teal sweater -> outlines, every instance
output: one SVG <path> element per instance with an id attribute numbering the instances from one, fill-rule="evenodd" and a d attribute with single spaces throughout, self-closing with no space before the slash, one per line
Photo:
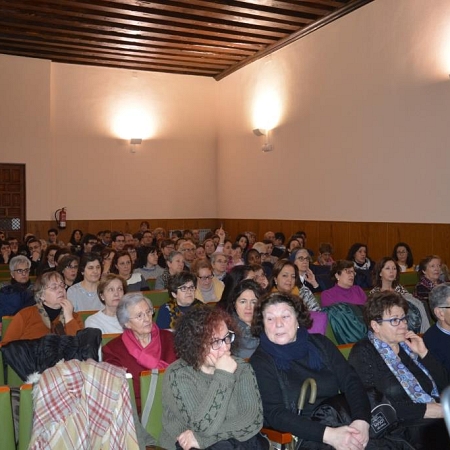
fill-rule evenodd
<path id="1" fill-rule="evenodd" d="M 246 441 L 258 433 L 262 427 L 263 419 L 262 405 L 257 383 L 252 367 L 240 358 L 236 358 L 238 366 L 234 374 L 221 370 L 217 370 L 211 375 L 195 370 L 183 360 L 179 359 L 169 366 L 165 373 L 163 385 L 163 415 L 162 422 L 163 428 L 160 438 L 159 446 L 169 450 L 175 449 L 177 437 L 183 432 L 189 429 L 193 432 L 201 448 L 205 448 L 219 441 L 234 438 L 240 441 Z"/>

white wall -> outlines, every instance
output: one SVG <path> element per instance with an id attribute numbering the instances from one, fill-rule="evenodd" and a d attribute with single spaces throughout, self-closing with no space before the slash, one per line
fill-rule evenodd
<path id="1" fill-rule="evenodd" d="M 450 210 L 446 207 L 450 183 L 449 121 L 450 116 L 450 3 L 446 0 L 377 0 L 369 4 L 270 56 L 247 67 L 219 82 L 219 109 L 220 113 L 218 146 L 219 180 L 219 210 L 222 218 L 247 217 L 250 207 L 254 218 L 300 219 L 348 221 L 450 222 Z M 259 96 L 267 91 L 275 93 L 281 104 L 281 117 L 272 134 L 275 150 L 269 154 L 259 151 L 264 138 L 256 138 L 251 131 L 257 124 L 252 119 L 252 111 Z M 273 113 L 273 106 L 268 105 L 265 110 Z"/>
<path id="2" fill-rule="evenodd" d="M 219 82 L 206 78 L 59 64 L 46 61 L 0 55 L 0 162 L 23 162 L 27 164 L 27 220 L 49 220 L 57 207 L 68 206 L 69 219 L 200 218 L 212 217 L 356 221 L 450 223 L 450 210 L 446 207 L 449 189 L 450 53 L 450 2 L 446 0 L 377 0 L 264 59 L 251 64 Z M 259 151 L 264 139 L 255 137 L 250 130 L 262 124 L 253 117 L 259 95 L 271 95 L 281 107 L 278 120 L 271 137 L 276 150 L 265 154 Z M 130 154 L 126 138 L 114 128 L 117 113 L 131 106 L 142 108 L 147 137 L 136 154 Z M 274 102 L 255 110 L 277 116 Z"/>

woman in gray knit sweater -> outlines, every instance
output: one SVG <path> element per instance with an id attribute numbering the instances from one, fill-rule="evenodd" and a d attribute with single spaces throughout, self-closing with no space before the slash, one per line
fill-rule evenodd
<path id="1" fill-rule="evenodd" d="M 170 365 L 165 373 L 163 387 L 163 428 L 159 443 L 163 448 L 188 450 L 192 448 L 204 449 L 214 447 L 229 449 L 267 450 L 269 446 L 267 441 L 259 435 L 263 420 L 261 400 L 256 380 L 252 368 L 244 360 L 231 356 L 231 345 L 234 340 L 234 321 L 225 311 L 204 305 L 191 310 L 180 318 L 175 331 L 175 348 L 180 359 Z"/>

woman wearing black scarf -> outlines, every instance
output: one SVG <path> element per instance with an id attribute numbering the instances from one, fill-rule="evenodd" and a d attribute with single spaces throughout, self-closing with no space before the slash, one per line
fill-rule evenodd
<path id="1" fill-rule="evenodd" d="M 332 447 L 336 449 L 350 449 L 361 450 L 365 448 L 369 439 L 370 405 L 362 383 L 356 374 L 332 342 L 322 335 L 309 334 L 307 330 L 312 324 L 309 313 L 299 297 L 278 293 L 273 293 L 263 299 L 256 309 L 252 330 L 254 335 L 260 335 L 260 345 L 249 360 L 255 372 L 263 402 L 264 416 L 264 425 L 276 429 L 289 432 L 303 440 L 301 448 L 328 449 Z M 343 391 L 350 406 L 352 421 L 351 425 L 332 428 L 309 418 L 312 412 L 322 401 L 335 395 Z M 297 406 L 301 385 L 308 378 L 314 378 L 317 384 L 317 398 L 313 405 L 306 404 L 301 416 L 298 415 Z"/>

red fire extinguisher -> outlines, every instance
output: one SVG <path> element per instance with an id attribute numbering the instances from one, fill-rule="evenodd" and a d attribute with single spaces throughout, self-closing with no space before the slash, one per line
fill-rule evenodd
<path id="1" fill-rule="evenodd" d="M 58 209 L 55 213 L 55 219 L 57 223 L 59 229 L 65 229 L 66 227 L 66 207 L 62 207 L 64 208 Z"/>

